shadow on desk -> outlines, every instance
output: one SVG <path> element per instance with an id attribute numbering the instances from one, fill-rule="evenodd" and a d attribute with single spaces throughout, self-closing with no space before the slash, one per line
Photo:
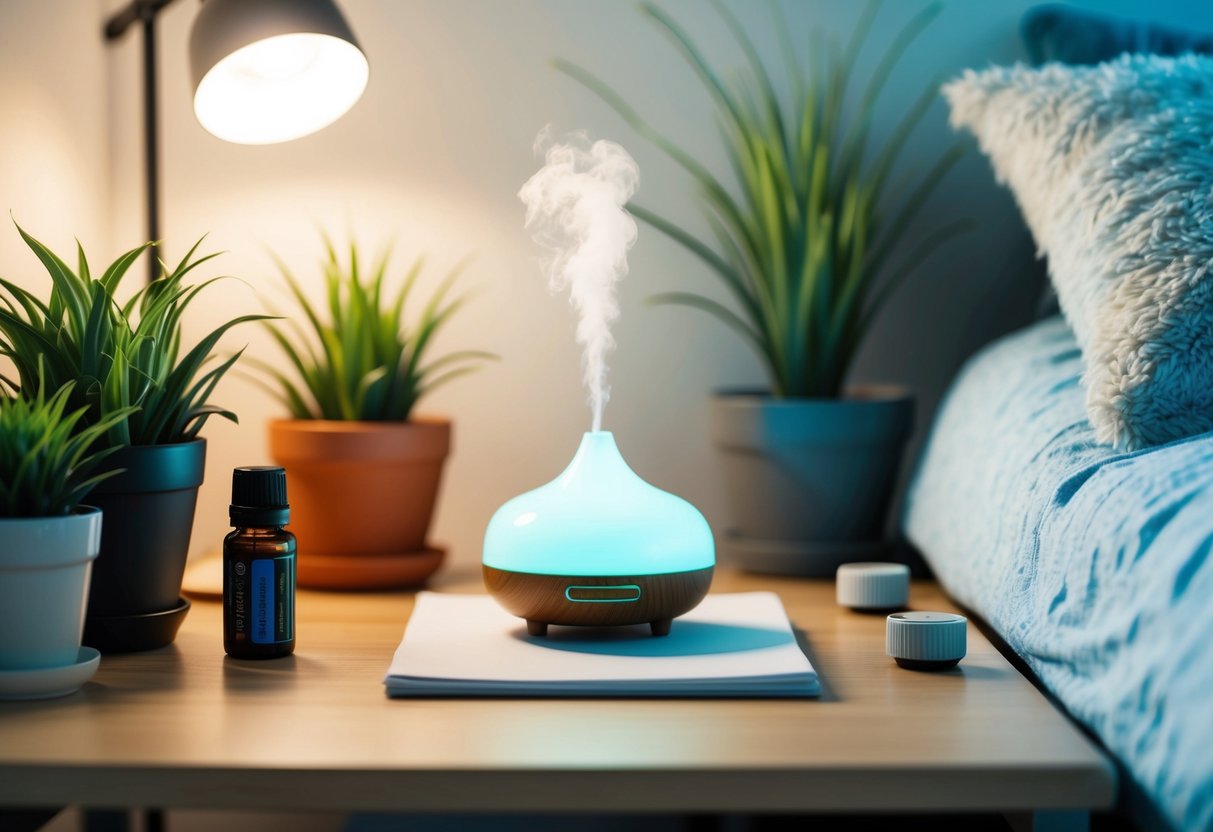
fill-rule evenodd
<path id="1" fill-rule="evenodd" d="M 830 684 L 828 674 L 823 667 L 823 663 L 820 657 L 814 649 L 812 641 L 806 631 L 794 626 L 793 630 L 798 645 L 807 657 L 817 673 L 818 681 L 820 688 L 820 694 L 817 698 L 817 702 L 834 702 L 839 701 L 839 697 Z"/>
<path id="2" fill-rule="evenodd" d="M 787 633 L 779 630 L 696 621 L 678 621 L 669 637 L 653 638 L 647 624 L 627 627 L 595 628 L 553 628 L 543 637 L 529 636 L 525 628 L 519 627 L 512 633 L 515 638 L 549 649 L 580 653 L 654 658 L 699 655 L 712 655 L 743 652 L 787 644 L 791 640 Z"/>

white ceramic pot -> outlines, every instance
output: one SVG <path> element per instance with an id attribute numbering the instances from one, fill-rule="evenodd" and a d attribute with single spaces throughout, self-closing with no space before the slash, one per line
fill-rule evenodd
<path id="1" fill-rule="evenodd" d="M 101 510 L 90 507 L 80 507 L 70 515 L 58 517 L 0 519 L 0 671 L 63 667 L 77 663 L 80 647 L 92 565 L 99 552 L 102 520 Z"/>

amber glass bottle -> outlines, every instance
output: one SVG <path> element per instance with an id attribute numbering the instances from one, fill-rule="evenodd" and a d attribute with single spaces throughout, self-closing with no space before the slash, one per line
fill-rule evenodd
<path id="1" fill-rule="evenodd" d="M 224 646 L 227 654 L 238 659 L 268 659 L 291 655 L 295 646 L 295 598 L 296 538 L 283 528 L 289 521 L 289 505 L 287 501 L 285 470 L 279 467 L 244 467 L 234 469 L 230 520 L 235 529 L 224 539 Z"/>

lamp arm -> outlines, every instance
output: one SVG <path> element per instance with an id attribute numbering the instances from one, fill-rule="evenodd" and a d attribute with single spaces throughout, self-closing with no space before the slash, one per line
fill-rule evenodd
<path id="1" fill-rule="evenodd" d="M 132 0 L 127 5 L 117 11 L 107 19 L 104 28 L 104 36 L 107 41 L 116 39 L 122 36 L 133 23 L 152 17 L 175 0 Z"/>

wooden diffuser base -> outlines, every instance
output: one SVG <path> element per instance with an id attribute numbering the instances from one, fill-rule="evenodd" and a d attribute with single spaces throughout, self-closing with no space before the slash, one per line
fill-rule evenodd
<path id="1" fill-rule="evenodd" d="M 620 626 L 649 623 L 654 636 L 663 636 L 669 633 L 674 618 L 691 610 L 707 595 L 715 567 L 677 573 L 637 576 L 557 576 L 509 571 L 483 566 L 484 580 L 489 593 L 509 612 L 526 620 L 528 633 L 534 636 L 545 636 L 549 624 L 580 626 Z"/>

